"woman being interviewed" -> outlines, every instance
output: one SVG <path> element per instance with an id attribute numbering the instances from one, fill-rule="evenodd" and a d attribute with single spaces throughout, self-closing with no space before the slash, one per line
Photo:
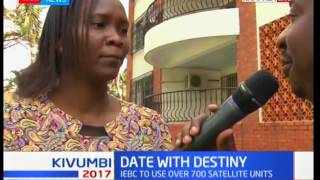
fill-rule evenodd
<path id="1" fill-rule="evenodd" d="M 106 93 L 106 84 L 117 76 L 120 67 L 128 52 L 129 46 L 127 35 L 128 23 L 124 8 L 118 0 L 71 0 L 70 6 L 50 6 L 43 28 L 39 45 L 39 51 L 36 61 L 17 76 L 18 86 L 16 93 L 9 94 L 4 106 L 4 151 L 104 151 L 119 150 L 130 151 L 153 150 L 172 150 L 173 148 L 168 127 L 156 112 L 147 108 L 117 99 Z M 194 118 L 192 125 L 196 127 L 196 131 L 184 134 L 187 138 L 186 144 L 191 142 L 190 137 L 197 134 L 200 129 L 200 124 L 206 117 Z M 192 128 L 189 124 L 187 131 Z M 181 142 L 175 143 L 180 146 Z"/>

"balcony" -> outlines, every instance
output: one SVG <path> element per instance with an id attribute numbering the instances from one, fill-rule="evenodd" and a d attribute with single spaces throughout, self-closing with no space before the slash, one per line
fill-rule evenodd
<path id="1" fill-rule="evenodd" d="M 235 8 L 236 4 L 235 0 L 155 0 L 148 8 L 141 18 L 140 18 L 139 22 L 135 24 L 134 28 L 134 32 L 133 51 L 134 53 L 144 48 L 144 37 L 147 31 L 153 27 L 159 24 L 172 18 L 198 12 L 217 9 Z"/>
<path id="2" fill-rule="evenodd" d="M 183 67 L 193 61 L 201 59 L 201 57 L 214 54 L 216 52 L 226 51 L 235 44 L 237 35 L 239 34 L 239 13 L 234 0 L 158 0 L 151 4 L 140 21 L 135 24 L 134 32 L 133 53 L 144 48 L 144 59 L 154 66 L 164 68 Z"/>
<path id="3" fill-rule="evenodd" d="M 193 90 L 188 90 L 169 92 L 159 94 L 146 97 L 143 104 L 145 106 L 155 110 L 161 114 L 167 122 L 181 122 L 190 121 L 194 117 L 202 113 L 208 113 L 207 105 L 212 103 L 220 105 L 222 103 L 234 92 L 236 88 L 232 87 L 228 88 L 224 88 L 207 89 Z"/>

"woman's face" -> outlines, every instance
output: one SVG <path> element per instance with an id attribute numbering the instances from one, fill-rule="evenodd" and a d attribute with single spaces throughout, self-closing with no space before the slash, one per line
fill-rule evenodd
<path id="1" fill-rule="evenodd" d="M 121 65 L 128 52 L 129 46 L 127 35 L 128 27 L 128 22 L 125 11 L 121 3 L 117 0 L 97 0 L 97 3 L 90 15 L 89 15 L 87 24 L 88 30 L 88 37 L 87 52 L 83 52 L 89 56 L 81 62 L 81 73 L 85 73 L 85 76 L 90 76 L 90 78 L 96 78 L 106 80 L 110 80 L 114 79 L 117 75 Z"/>

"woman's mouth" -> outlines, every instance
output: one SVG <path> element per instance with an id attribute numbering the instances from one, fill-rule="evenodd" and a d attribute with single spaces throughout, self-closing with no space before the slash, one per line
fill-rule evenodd
<path id="1" fill-rule="evenodd" d="M 102 62 L 102 63 L 107 65 L 111 67 L 120 67 L 121 65 L 121 58 L 114 56 L 101 56 L 100 59 Z"/>

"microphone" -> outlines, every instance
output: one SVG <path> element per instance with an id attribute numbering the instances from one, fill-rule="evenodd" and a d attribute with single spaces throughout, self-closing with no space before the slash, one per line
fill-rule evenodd
<path id="1" fill-rule="evenodd" d="M 212 149 L 212 146 L 216 146 L 216 140 L 219 134 L 223 131 L 227 129 L 232 127 L 235 123 L 239 121 L 249 114 L 265 104 L 273 95 L 277 91 L 278 87 L 278 83 L 274 77 L 270 73 L 265 70 L 259 70 L 253 75 L 238 87 L 234 93 L 225 101 L 220 109 L 212 116 L 207 119 L 203 124 L 199 135 L 193 138 L 191 143 L 187 145 L 182 147 L 181 150 L 188 151 L 196 151 L 207 150 Z"/>

